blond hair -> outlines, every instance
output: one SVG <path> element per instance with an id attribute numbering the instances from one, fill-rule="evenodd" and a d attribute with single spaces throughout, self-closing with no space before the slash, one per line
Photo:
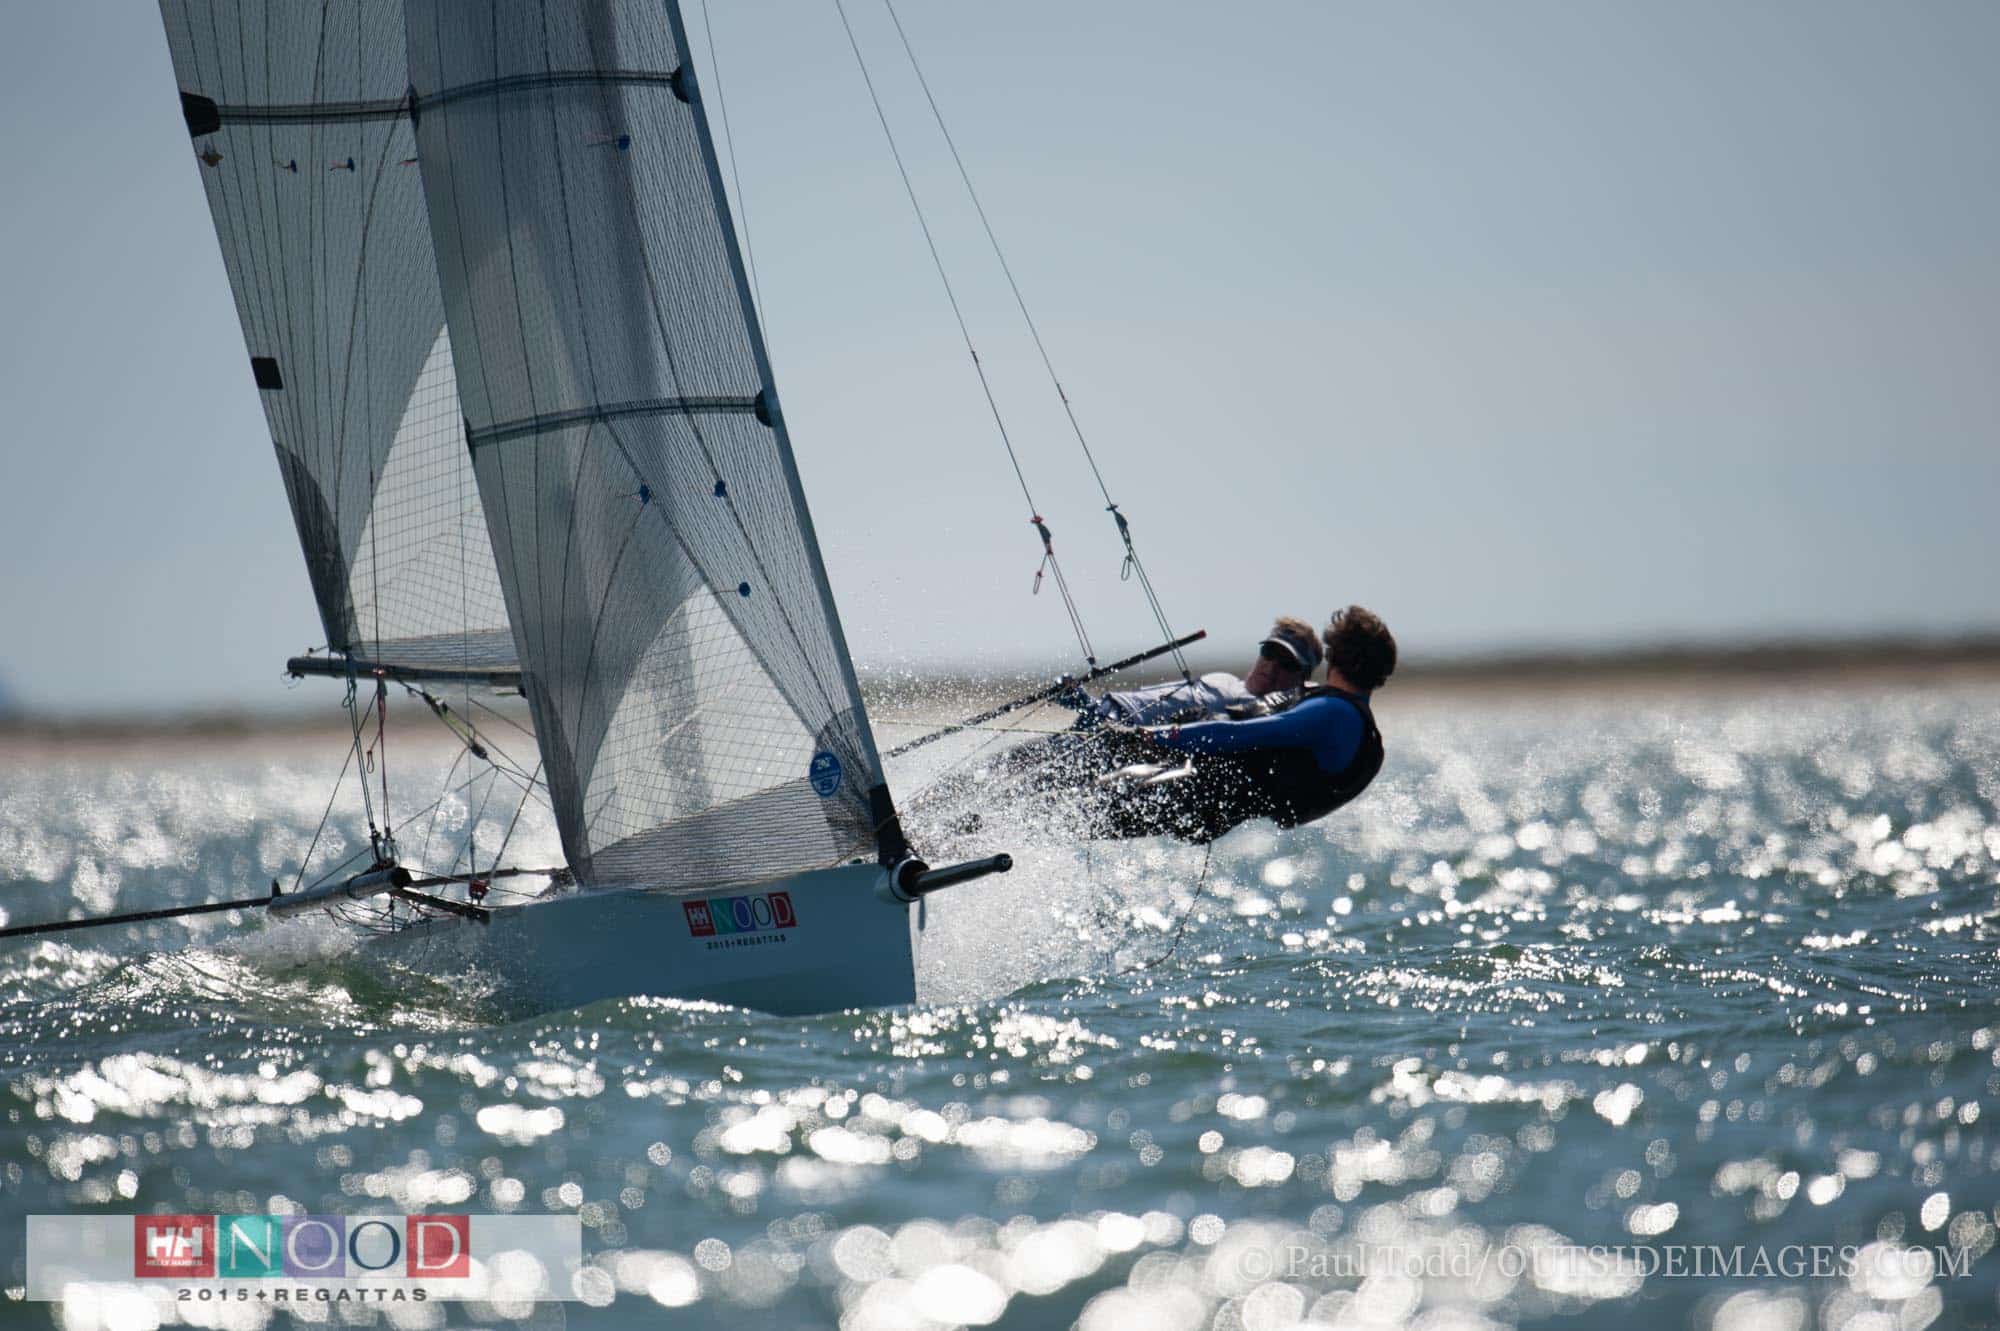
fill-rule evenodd
<path id="1" fill-rule="evenodd" d="M 1275 620 L 1269 636 L 1280 636 L 1295 637 L 1304 642 L 1310 641 L 1319 636 L 1311 624 L 1302 618 L 1282 616 Z"/>

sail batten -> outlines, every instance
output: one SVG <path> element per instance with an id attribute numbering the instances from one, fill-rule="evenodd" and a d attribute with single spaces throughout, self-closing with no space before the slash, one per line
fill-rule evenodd
<path id="1" fill-rule="evenodd" d="M 572 424 L 610 421 L 626 417 L 652 415 L 757 414 L 766 410 L 762 397 L 707 396 L 657 399 L 624 403 L 607 403 L 555 412 L 521 420 L 504 422 L 468 432 L 468 446 L 473 449 L 562 428 Z"/>
<path id="2" fill-rule="evenodd" d="M 654 84 L 677 91 L 680 73 L 630 70 L 568 70 L 490 80 L 442 90 L 420 97 L 408 93 L 398 98 L 367 101 L 316 101 L 276 104 L 222 104 L 209 98 L 184 96 L 184 114 L 195 137 L 211 132 L 225 124 L 327 124 L 350 121 L 389 120 L 420 116 L 424 111 L 460 99 L 523 90 L 583 85 Z"/>

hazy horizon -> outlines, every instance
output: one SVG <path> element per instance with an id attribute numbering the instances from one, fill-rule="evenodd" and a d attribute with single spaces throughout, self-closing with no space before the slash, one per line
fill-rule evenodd
<path id="1" fill-rule="evenodd" d="M 1991 136 L 2000 90 L 1986 71 L 2000 10 L 1967 2 L 1896 11 L 1862 4 L 1377 9 L 1272 0 L 1219 18 L 1205 5 L 1031 1 L 997 10 L 906 8 L 909 31 L 1177 630 L 1208 627 L 1221 657 L 1279 614 L 1363 601 L 1387 616 L 1409 655 L 1976 631 L 2000 626 L 1991 507 L 2000 494 L 2000 385 L 1987 362 L 2000 330 L 2000 183 Z M 0 219 L 0 299 L 9 309 L 0 374 L 13 419 L 0 506 L 0 691 L 36 710 L 282 703 L 282 660 L 322 640 L 153 8 L 98 1 L 12 13 L 0 94 L 17 130 L 0 148 L 16 196 Z M 686 6 L 705 83 L 727 103 L 779 387 L 850 642 L 863 666 L 1071 667 L 1076 654 L 1054 594 L 1028 595 L 1039 551 L 831 5 L 759 1 L 715 10 L 720 78 L 709 77 L 700 4 Z M 1117 541 L 879 6 L 850 9 L 1102 658 L 1157 640 L 1136 589 L 1119 581 Z"/>

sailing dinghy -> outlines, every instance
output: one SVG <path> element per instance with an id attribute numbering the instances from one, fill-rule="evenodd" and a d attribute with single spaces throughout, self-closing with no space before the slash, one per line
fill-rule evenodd
<path id="1" fill-rule="evenodd" d="M 1012 867 L 1005 854 L 932 870 L 904 837 L 821 557 L 746 274 L 682 14 L 676 0 L 345 0 L 336 6 L 245 0 L 161 0 L 173 69 L 328 647 L 287 662 L 289 674 L 342 682 L 369 837 L 366 851 L 315 870 L 316 836 L 294 883 L 264 896 L 0 929 L 0 938 L 222 911 L 325 912 L 364 929 L 377 952 L 432 973 L 482 971 L 500 1007 L 531 1013 L 633 995 L 694 998 L 790 1014 L 912 1002 L 927 893 Z M 462 744 L 442 796 L 399 822 L 391 810 L 387 722 L 391 688 L 418 697 Z M 1108 489 L 1106 506 L 1167 643 L 1100 667 L 1023 476 L 1035 532 L 1084 654 L 1086 682 L 1173 651 L 1205 635 L 1173 637 Z M 465 840 L 443 866 L 406 863 L 397 833 L 484 782 Z M 506 849 L 530 799 L 551 810 L 566 863 L 545 869 L 507 863 Z M 896 748 L 896 754 L 1047 700 L 1078 680 L 1062 682 Z M 531 769 L 496 740 L 520 698 L 539 758 Z M 495 793 L 517 802 L 497 847 L 474 838 Z"/>
<path id="2" fill-rule="evenodd" d="M 506 904 L 460 900 L 400 869 L 389 829 L 375 837 L 375 865 L 281 903 L 284 909 L 369 897 L 381 904 L 382 947 L 427 966 L 478 966 L 500 977 L 514 1006 L 547 1010 L 633 993 L 693 997 L 791 1013 L 913 1001 L 918 897 L 948 880 L 1005 867 L 1004 856 L 958 871 L 929 872 L 905 843 L 835 606 L 750 293 L 679 5 L 633 0 L 568 5 L 450 0 L 353 0 L 333 7 L 244 0 L 162 0 L 175 74 L 330 650 L 290 669 L 345 680 L 358 698 L 356 731 L 387 687 L 520 692 L 541 758 L 528 783 L 552 808 L 567 865 L 550 891 Z M 459 878 L 498 888 L 491 871 Z"/>

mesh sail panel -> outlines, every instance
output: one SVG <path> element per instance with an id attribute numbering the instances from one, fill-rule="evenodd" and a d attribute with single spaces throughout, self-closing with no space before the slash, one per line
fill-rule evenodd
<path id="1" fill-rule="evenodd" d="M 408 69 L 417 106 L 417 142 L 471 451 L 567 855 L 585 882 L 685 886 L 778 875 L 874 849 L 869 797 L 882 776 L 741 287 L 728 220 L 673 11 L 654 0 L 480 4 L 410 0 Z"/>
<path id="2" fill-rule="evenodd" d="M 410 660 L 448 666 L 471 654 L 490 666 L 495 640 L 511 648 L 505 609 L 464 437 L 407 97 L 406 27 L 401 0 L 345 0 L 335 5 L 267 4 L 260 0 L 163 0 L 162 9 L 182 102 L 329 646 L 390 668 Z"/>

